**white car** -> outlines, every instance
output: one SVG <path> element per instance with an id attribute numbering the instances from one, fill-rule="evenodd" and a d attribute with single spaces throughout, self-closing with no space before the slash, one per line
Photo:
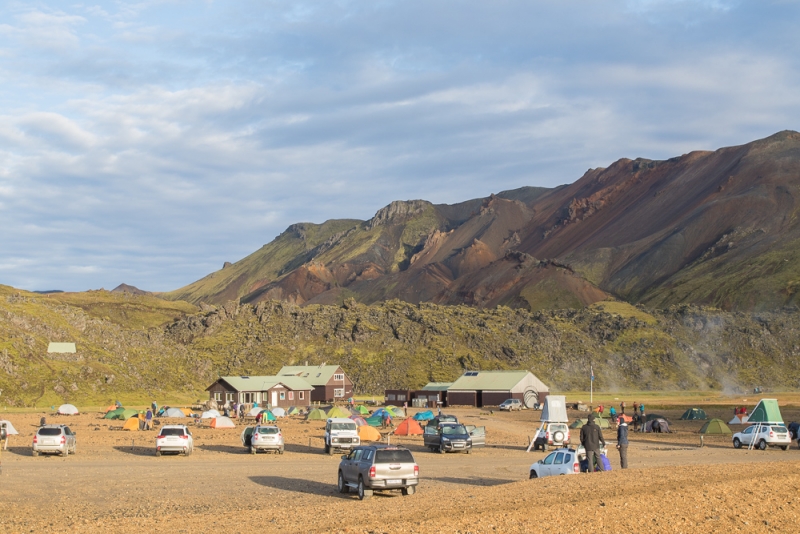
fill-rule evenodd
<path id="1" fill-rule="evenodd" d="M 184 425 L 164 425 L 156 438 L 156 457 L 161 456 L 162 452 L 171 452 L 182 453 L 187 456 L 193 452 L 193 438 L 188 427 Z"/>
<path id="2" fill-rule="evenodd" d="M 63 425 L 50 424 L 39 427 L 33 439 L 32 446 L 32 456 L 37 456 L 40 454 L 58 454 L 65 456 L 76 453 L 76 439 L 75 435 L 67 426 Z"/>
<path id="3" fill-rule="evenodd" d="M 271 450 L 283 455 L 284 449 L 284 440 L 280 428 L 274 425 L 258 425 L 254 427 L 247 427 L 243 432 L 241 437 L 243 445 L 246 446 L 251 454 L 255 454 L 259 451 L 264 450 L 266 451 Z"/>
<path id="4" fill-rule="evenodd" d="M 517 410 L 522 410 L 523 407 L 522 402 L 518 399 L 508 399 L 499 405 L 499 409 L 502 410 L 512 411 Z"/>
<path id="5" fill-rule="evenodd" d="M 752 443 L 761 450 L 765 450 L 768 447 L 779 447 L 783 450 L 787 450 L 791 442 L 790 434 L 787 428 L 782 425 L 761 425 L 760 431 L 756 435 L 756 427 L 759 425 L 751 425 L 742 431 L 734 434 L 732 438 L 734 448 L 741 448 L 743 445 L 748 447 Z"/>
<path id="6" fill-rule="evenodd" d="M 559 475 L 568 475 L 580 473 L 580 465 L 578 455 L 578 451 L 566 448 L 562 448 L 554 451 L 541 460 L 531 465 L 529 477 L 531 479 Z"/>

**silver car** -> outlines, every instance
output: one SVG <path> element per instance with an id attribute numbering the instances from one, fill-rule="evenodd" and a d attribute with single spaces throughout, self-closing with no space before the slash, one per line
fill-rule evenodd
<path id="1" fill-rule="evenodd" d="M 156 438 L 156 447 L 155 456 L 161 456 L 163 452 L 171 452 L 182 453 L 186 456 L 190 455 L 193 451 L 193 438 L 188 427 L 184 425 L 165 425 L 160 430 Z"/>
<path id="2" fill-rule="evenodd" d="M 67 426 L 50 424 L 39 427 L 33 439 L 32 448 L 32 456 L 36 457 L 40 454 L 59 454 L 66 457 L 71 453 L 76 454 L 76 435 Z"/>
<path id="3" fill-rule="evenodd" d="M 373 491 L 381 491 L 400 490 L 404 496 L 411 495 L 416 492 L 416 487 L 419 483 L 419 469 L 410 451 L 401 447 L 381 445 L 355 447 L 348 455 L 344 455 L 339 465 L 337 485 L 339 493 L 348 493 L 350 489 L 355 489 L 360 500 L 373 496 Z"/>
<path id="4" fill-rule="evenodd" d="M 274 425 L 258 425 L 254 427 L 247 427 L 242 434 L 242 442 L 249 450 L 250 454 L 255 454 L 259 451 L 267 451 L 271 450 L 283 455 L 284 449 L 284 440 L 280 428 Z"/>
<path id="5" fill-rule="evenodd" d="M 779 447 L 783 450 L 787 450 L 791 442 L 789 431 L 785 426 L 779 425 L 761 425 L 759 432 L 756 434 L 756 430 L 759 425 L 754 424 L 748 427 L 741 432 L 733 433 L 732 440 L 734 448 L 753 445 L 763 451 L 768 447 Z"/>

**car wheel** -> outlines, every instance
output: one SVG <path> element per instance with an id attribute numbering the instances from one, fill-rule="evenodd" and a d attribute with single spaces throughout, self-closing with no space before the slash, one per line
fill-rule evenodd
<path id="1" fill-rule="evenodd" d="M 39 452 L 33 449 L 31 453 L 32 457 L 37 457 L 39 456 Z"/>
<path id="2" fill-rule="evenodd" d="M 345 483 L 345 482 L 343 478 L 343 474 L 340 470 L 338 474 L 337 487 L 339 493 L 345 494 L 349 492 L 349 488 Z"/>
<path id="3" fill-rule="evenodd" d="M 278 452 L 278 453 L 282 455 L 283 453 L 284 455 L 284 447 L 281 447 Z"/>
<path id="4" fill-rule="evenodd" d="M 155 452 L 155 456 L 157 457 L 161 457 L 162 454 L 160 450 L 156 450 Z"/>
<path id="5" fill-rule="evenodd" d="M 767 446 L 767 445 L 766 441 L 762 439 L 758 444 L 758 448 L 763 451 L 764 450 L 766 450 Z"/>
<path id="6" fill-rule="evenodd" d="M 538 475 L 536 471 L 535 470 L 531 470 L 530 472 L 529 479 L 534 479 L 538 478 Z"/>
<path id="7" fill-rule="evenodd" d="M 250 446 L 249 451 L 251 455 L 255 455 L 257 452 L 255 448 L 251 447 Z"/>
<path id="8" fill-rule="evenodd" d="M 466 449 L 466 454 L 470 454 L 471 453 L 471 449 Z"/>
<path id="9" fill-rule="evenodd" d="M 412 495 L 414 494 L 416 490 L 416 486 L 409 486 L 405 488 L 400 489 L 403 496 L 407 496 Z"/>
<path id="10" fill-rule="evenodd" d="M 742 444 L 739 438 L 734 438 L 733 443 L 734 448 L 738 449 L 741 448 Z"/>
<path id="11" fill-rule="evenodd" d="M 785 451 L 788 450 L 789 446 L 787 445 L 785 446 L 781 446 L 781 449 Z"/>
<path id="12" fill-rule="evenodd" d="M 440 446 L 438 448 L 438 453 L 440 454 L 444 454 L 445 452 L 444 448 Z"/>
<path id="13" fill-rule="evenodd" d="M 364 485 L 363 478 L 359 477 L 358 486 L 358 496 L 360 500 L 366 499 L 372 496 L 373 492 L 372 490 L 367 490 Z"/>

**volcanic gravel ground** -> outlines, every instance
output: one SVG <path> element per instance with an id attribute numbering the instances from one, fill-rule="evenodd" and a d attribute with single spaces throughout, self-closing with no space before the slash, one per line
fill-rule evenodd
<path id="1" fill-rule="evenodd" d="M 11 437 L 9 449 L 1 454 L 0 515 L 4 532 L 251 532 L 514 532 L 551 530 L 557 532 L 641 531 L 698 532 L 740 531 L 759 532 L 792 530 L 799 522 L 800 454 L 795 443 L 790 450 L 745 451 L 732 449 L 729 437 L 706 438 L 703 449 L 697 433 L 703 421 L 677 421 L 684 409 L 663 411 L 678 432 L 671 434 L 633 434 L 629 453 L 631 469 L 620 471 L 617 454 L 610 448 L 613 472 L 528 480 L 529 465 L 545 456 L 542 452 L 525 453 L 526 442 L 535 430 L 539 412 L 487 413 L 465 408 L 449 410 L 465 422 L 486 426 L 488 446 L 471 454 L 432 454 L 422 447 L 421 437 L 393 438 L 413 450 L 423 480 L 416 495 L 378 494 L 366 501 L 336 493 L 335 482 L 339 457 L 322 454 L 322 423 L 283 418 L 279 422 L 286 439 L 286 454 L 248 455 L 240 443 L 241 426 L 232 430 L 215 430 L 192 424 L 196 453 L 191 456 L 153 456 L 154 432 L 127 432 L 110 429 L 122 423 L 102 419 L 100 414 L 48 418 L 48 422 L 66 422 L 77 432 L 78 454 L 67 457 L 30 457 L 30 442 L 41 414 L 12 414 L 8 416 L 21 435 Z M 800 417 L 797 409 L 782 409 L 787 422 Z M 730 419 L 728 412 L 708 410 L 710 415 Z M 614 430 L 605 430 L 606 438 L 613 439 Z"/>

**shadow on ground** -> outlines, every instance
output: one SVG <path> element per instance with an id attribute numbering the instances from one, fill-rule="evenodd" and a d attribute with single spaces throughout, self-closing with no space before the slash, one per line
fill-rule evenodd
<path id="1" fill-rule="evenodd" d="M 494 479 L 475 477 L 469 478 L 447 477 L 439 477 L 437 478 L 430 478 L 429 480 L 438 482 L 463 485 L 476 486 L 487 486 L 485 487 L 514 483 L 519 481 L 519 479 Z"/>

